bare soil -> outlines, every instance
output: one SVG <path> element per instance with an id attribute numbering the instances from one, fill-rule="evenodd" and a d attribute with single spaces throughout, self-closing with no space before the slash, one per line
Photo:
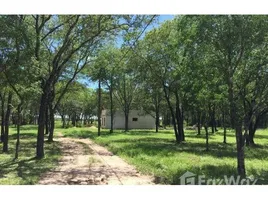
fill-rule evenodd
<path id="1" fill-rule="evenodd" d="M 63 153 L 63 157 L 60 160 L 57 168 L 41 176 L 40 180 L 38 184 L 43 185 L 154 185 L 154 178 L 151 176 L 146 176 L 141 174 L 132 166 L 127 163 L 118 156 L 114 155 L 105 148 L 101 146 L 96 144 L 89 139 L 81 139 L 65 138 L 59 133 L 57 134 L 61 136 L 55 139 L 60 142 L 61 146 L 60 147 Z"/>

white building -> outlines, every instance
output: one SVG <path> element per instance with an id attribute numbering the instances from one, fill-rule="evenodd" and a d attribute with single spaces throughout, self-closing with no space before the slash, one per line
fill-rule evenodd
<path id="1" fill-rule="evenodd" d="M 155 120 L 151 115 L 144 113 L 146 112 L 136 110 L 132 110 L 129 112 L 128 123 L 128 128 L 131 129 L 151 129 L 155 128 Z M 114 129 L 124 129 L 125 127 L 125 119 L 124 112 L 122 111 L 116 111 L 114 115 L 113 125 Z M 101 127 L 104 128 L 110 129 L 111 127 L 111 118 L 110 111 L 108 110 L 102 110 L 101 119 Z"/>

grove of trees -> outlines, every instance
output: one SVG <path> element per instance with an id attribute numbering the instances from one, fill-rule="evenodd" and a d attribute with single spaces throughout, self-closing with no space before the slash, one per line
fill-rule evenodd
<path id="1" fill-rule="evenodd" d="M 187 126 L 196 126 L 199 136 L 203 125 L 206 135 L 206 150 L 209 151 L 209 133 L 214 134 L 222 126 L 224 134 L 222 142 L 227 143 L 226 129 L 231 128 L 235 131 L 237 158 L 237 170 L 239 175 L 246 176 L 244 151 L 244 145 L 255 146 L 254 138 L 257 128 L 266 127 L 268 108 L 268 47 L 268 17 L 260 15 L 253 16 L 245 15 L 226 15 L 178 16 L 152 28 L 159 16 L 131 15 L 96 15 L 51 15 L 13 16 L 0 16 L 0 62 L 1 142 L 3 142 L 3 153 L 8 151 L 9 123 L 17 125 L 16 159 L 19 152 L 20 125 L 37 122 L 38 126 L 36 150 L 36 158 L 44 158 L 44 138 L 48 134 L 48 141 L 53 142 L 56 114 L 61 117 L 63 128 L 70 125 L 87 124 L 92 123 L 91 118 L 96 115 L 100 121 L 100 112 L 104 107 L 111 112 L 111 135 L 113 131 L 113 116 L 116 110 L 123 111 L 125 118 L 125 131 L 128 131 L 128 112 L 133 109 L 141 109 L 155 118 L 156 135 L 160 127 L 172 126 L 176 143 L 188 142 L 184 132 Z M 91 80 L 99 83 L 97 88 L 89 88 L 80 80 Z M 100 136 L 100 123 L 98 123 Z"/>

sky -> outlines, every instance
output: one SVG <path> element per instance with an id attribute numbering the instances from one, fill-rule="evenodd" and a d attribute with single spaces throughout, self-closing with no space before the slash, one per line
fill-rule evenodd
<path id="1" fill-rule="evenodd" d="M 167 20 L 171 20 L 176 16 L 172 15 L 159 15 L 158 18 L 159 23 L 161 24 Z M 148 26 L 148 27 L 145 32 L 145 34 L 148 30 L 149 31 L 155 27 L 157 27 L 160 25 L 156 23 L 153 24 Z"/>
<path id="2" fill-rule="evenodd" d="M 98 87 L 98 83 L 97 82 L 93 82 L 89 80 L 85 79 L 82 79 L 80 82 L 87 85 L 87 87 L 89 87 L 95 89 Z M 160 15 L 158 19 L 160 24 L 166 21 L 166 20 L 170 20 L 174 18 L 176 16 L 172 15 Z M 155 24 L 148 26 L 148 27 L 145 32 L 145 33 L 155 27 L 159 26 L 159 25 L 155 23 Z M 117 42 L 121 43 L 122 41 L 120 40 Z"/>
<path id="3" fill-rule="evenodd" d="M 170 20 L 174 18 L 174 15 L 160 15 L 159 20 L 161 23 L 167 20 Z"/>

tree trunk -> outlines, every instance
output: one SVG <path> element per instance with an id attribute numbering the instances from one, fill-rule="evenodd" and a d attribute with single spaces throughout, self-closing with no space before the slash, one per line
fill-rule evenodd
<path id="1" fill-rule="evenodd" d="M 237 151 L 237 161 L 238 165 L 237 166 L 238 174 L 242 176 L 243 177 L 247 176 L 246 175 L 245 167 L 244 156 L 244 139 L 242 133 L 242 127 L 239 125 L 237 125 L 236 128 L 236 135 Z"/>
<path id="2" fill-rule="evenodd" d="M 171 124 L 170 116 L 168 110 L 166 110 L 164 115 L 163 124 L 163 128 L 167 129 L 166 128 L 166 126 L 167 126 Z"/>
<path id="3" fill-rule="evenodd" d="M 183 124 L 183 117 L 181 115 L 181 111 L 179 111 L 179 115 L 177 119 L 178 129 L 179 136 L 180 140 L 180 142 L 183 141 L 185 141 L 184 133 Z"/>
<path id="4" fill-rule="evenodd" d="M 68 115 L 67 126 L 69 127 L 70 122 L 71 118 L 71 115 Z"/>
<path id="5" fill-rule="evenodd" d="M 55 124 L 55 120 L 54 116 L 56 107 L 56 104 L 54 108 L 53 107 L 53 103 L 55 96 L 55 85 L 54 83 L 50 92 L 48 100 L 48 104 L 49 116 L 48 116 L 50 124 L 49 122 L 50 127 L 49 125 L 49 131 L 48 142 L 53 142 L 54 132 Z"/>
<path id="6" fill-rule="evenodd" d="M 201 113 L 198 109 L 197 116 L 197 127 L 198 133 L 196 134 L 201 135 Z"/>
<path id="7" fill-rule="evenodd" d="M 47 92 L 45 89 L 44 92 L 41 97 L 41 101 L 39 109 L 38 126 L 37 142 L 36 149 L 36 156 L 39 160 L 40 159 L 44 157 L 44 136 L 45 124 L 46 118 L 47 100 Z"/>
<path id="8" fill-rule="evenodd" d="M 244 139 L 242 133 L 242 129 L 241 125 L 237 125 L 235 132 L 236 131 L 235 135 L 236 134 L 237 153 L 237 167 L 238 173 L 241 177 L 245 177 L 246 175 L 245 163 L 244 152 Z"/>
<path id="9" fill-rule="evenodd" d="M 9 137 L 8 139 L 9 135 L 9 125 L 11 110 L 11 108 L 12 94 L 10 91 L 8 95 L 7 109 L 5 119 L 5 127 L 3 145 L 3 152 L 8 152 L 8 141 Z"/>
<path id="10" fill-rule="evenodd" d="M 129 124 L 128 125 L 129 115 L 129 109 L 130 111 L 127 100 L 127 97 L 126 92 L 127 94 L 126 87 L 126 77 L 124 74 L 123 79 L 123 99 L 124 105 L 123 103 L 124 107 L 123 105 L 124 108 L 123 109 L 125 117 L 125 132 L 127 132 L 129 128 L 128 126 Z"/>
<path id="11" fill-rule="evenodd" d="M 217 121 L 215 115 L 216 115 L 215 106 L 214 104 L 213 109 L 213 121 L 214 131 L 217 132 L 218 131 L 217 128 Z"/>
<path id="12" fill-rule="evenodd" d="M 183 123 L 183 113 L 182 106 L 180 106 L 179 97 L 177 91 L 175 92 L 176 102 L 176 114 L 177 126 L 178 130 L 179 142 L 183 141 L 185 140 L 184 136 Z"/>
<path id="13" fill-rule="evenodd" d="M 164 94 L 165 92 L 165 98 L 167 102 L 169 110 L 170 110 L 172 120 L 175 136 L 177 144 L 178 143 L 180 143 L 180 139 L 178 135 L 176 120 L 176 119 L 171 103 L 169 98 L 169 94 L 168 96 L 166 89 L 167 90 L 165 85 L 163 83 Z"/>
<path id="14" fill-rule="evenodd" d="M 249 126 L 249 135 L 248 140 L 249 138 L 249 144 L 251 145 L 255 145 L 254 139 L 255 133 L 259 124 L 260 120 L 262 115 L 257 115 L 259 116 L 256 116 L 255 124 L 252 120 Z"/>
<path id="15" fill-rule="evenodd" d="M 215 105 L 212 105 L 212 110 L 210 110 L 210 117 L 211 121 L 210 119 L 211 128 L 213 135 L 216 131 L 216 127 L 215 112 Z"/>
<path id="16" fill-rule="evenodd" d="M 66 124 L 65 115 L 61 115 L 62 121 L 62 128 L 66 128 Z"/>
<path id="17" fill-rule="evenodd" d="M 249 127 L 249 139 L 248 137 L 249 142 L 248 140 L 249 144 L 253 144 L 254 146 L 255 143 L 254 138 L 255 132 L 253 123 L 251 123 Z"/>
<path id="18" fill-rule="evenodd" d="M 98 87 L 98 136 L 102 135 L 101 134 L 100 130 L 101 128 L 101 81 L 99 78 Z"/>
<path id="19" fill-rule="evenodd" d="M 228 81 L 228 92 L 229 96 L 228 96 L 230 104 L 230 112 L 231 124 L 233 128 L 235 128 L 236 141 L 237 149 L 237 169 L 238 173 L 241 177 L 245 177 L 246 175 L 245 163 L 244 158 L 244 141 L 242 133 L 242 124 L 237 116 L 237 110 L 234 98 L 233 83 L 231 77 Z"/>
<path id="20" fill-rule="evenodd" d="M 155 125 L 155 130 L 156 128 L 155 132 L 158 133 L 159 125 L 159 108 L 157 108 L 158 106 L 156 108 L 156 112 Z"/>
<path id="21" fill-rule="evenodd" d="M 85 127 L 88 123 L 88 117 L 85 113 L 84 116 L 84 120 L 83 124 Z"/>
<path id="22" fill-rule="evenodd" d="M 19 152 L 20 140 L 20 133 L 21 117 L 21 113 L 22 101 L 18 106 L 18 111 L 17 115 L 18 113 L 17 120 L 17 134 L 16 139 L 17 139 L 16 143 L 15 158 L 13 159 L 18 159 Z"/>
<path id="23" fill-rule="evenodd" d="M 73 113 L 71 119 L 72 123 L 72 127 L 73 125 L 75 128 L 76 124 L 76 113 Z"/>
<path id="24" fill-rule="evenodd" d="M 45 119 L 46 117 L 45 122 L 45 135 L 48 135 L 49 133 L 49 123 L 50 125 L 49 116 L 49 110 L 47 105 L 46 110 Z"/>
<path id="25" fill-rule="evenodd" d="M 181 141 L 185 141 L 184 128 L 184 114 L 183 109 L 181 106 L 180 113 L 180 129 Z"/>
<path id="26" fill-rule="evenodd" d="M 55 125 L 55 121 L 54 114 L 55 112 L 53 108 L 52 109 L 52 105 L 53 104 L 49 105 L 49 116 L 50 126 L 49 133 L 48 142 L 53 142 L 54 131 Z"/>
<path id="27" fill-rule="evenodd" d="M 198 131 L 198 135 L 201 135 L 201 127 L 199 122 L 197 127 Z"/>
<path id="28" fill-rule="evenodd" d="M 163 123 L 164 128 L 166 129 L 166 126 L 169 126 L 171 124 L 170 115 L 168 111 L 169 110 L 166 110 L 164 118 Z"/>
<path id="29" fill-rule="evenodd" d="M 224 127 L 224 139 L 223 143 L 226 144 L 227 144 L 226 130 L 226 126 L 224 125 L 223 129 Z"/>
<path id="30" fill-rule="evenodd" d="M 245 102 L 244 100 L 244 105 L 245 113 L 247 113 L 244 118 L 244 139 L 247 146 L 249 146 L 249 136 L 248 138 L 249 125 L 252 120 L 251 120 L 253 112 L 252 114 L 252 110 L 251 110 L 248 112 L 246 112 L 246 109 Z"/>
<path id="31" fill-rule="evenodd" d="M 214 134 L 215 132 L 213 122 L 211 124 L 211 133 Z"/>
<path id="32" fill-rule="evenodd" d="M 207 124 L 205 124 L 204 129 L 205 127 L 206 137 L 206 151 L 209 151 L 209 141 L 208 128 Z"/>
<path id="33" fill-rule="evenodd" d="M 225 119 L 225 115 L 224 111 L 222 115 L 223 119 L 223 125 L 224 133 L 223 131 L 224 135 L 223 142 L 225 144 L 227 144 L 226 137 L 226 126 Z"/>
<path id="34" fill-rule="evenodd" d="M 113 102 L 113 84 L 112 86 L 113 83 L 111 78 L 111 83 L 110 90 L 109 95 L 110 93 L 110 107 L 111 119 L 110 123 L 111 123 L 110 133 L 113 133 L 113 125 L 114 117 Z"/>
<path id="35" fill-rule="evenodd" d="M 129 128 L 128 128 L 129 114 L 126 110 L 125 113 L 125 132 L 127 132 Z"/>
<path id="36" fill-rule="evenodd" d="M 5 109 L 4 111 L 5 107 L 4 109 L 5 104 L 4 101 L 5 101 L 4 96 L 1 101 L 1 142 L 5 141 L 4 140 L 5 130 L 4 126 L 5 128 Z"/>
<path id="37" fill-rule="evenodd" d="M 160 103 L 161 99 L 158 97 L 160 96 L 159 93 L 157 93 L 153 96 L 153 100 L 155 109 L 155 131 L 157 134 L 159 129 L 160 123 L 160 118 L 159 120 L 160 114 Z"/>

